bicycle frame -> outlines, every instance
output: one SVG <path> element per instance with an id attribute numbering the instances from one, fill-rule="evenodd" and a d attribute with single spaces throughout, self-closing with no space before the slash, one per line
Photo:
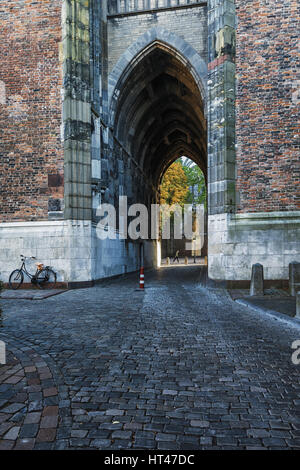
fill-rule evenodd
<path id="1" fill-rule="evenodd" d="M 38 274 L 40 271 L 38 268 L 35 273 L 35 274 L 30 274 L 26 267 L 26 259 L 24 260 L 23 258 L 22 263 L 20 270 L 28 276 L 31 280 L 32 281 L 36 279 Z"/>

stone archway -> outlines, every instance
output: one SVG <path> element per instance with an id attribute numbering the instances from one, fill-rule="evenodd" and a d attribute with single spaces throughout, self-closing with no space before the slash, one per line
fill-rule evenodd
<path id="1" fill-rule="evenodd" d="M 110 194 L 123 194 L 128 196 L 128 204 L 143 203 L 149 208 L 151 204 L 159 202 L 158 189 L 162 174 L 172 162 L 183 155 L 191 157 L 207 177 L 207 167 L 206 106 L 207 101 L 206 82 L 206 64 L 197 52 L 185 41 L 176 35 L 161 28 L 153 28 L 137 40 L 121 57 L 109 77 L 109 116 L 111 133 L 111 154 L 116 165 L 123 170 Z M 147 252 L 153 251 L 153 245 Z"/>
<path id="2" fill-rule="evenodd" d="M 174 33 L 158 28 L 153 28 L 135 41 L 121 57 L 109 77 L 109 108 L 110 124 L 114 138 L 127 154 L 135 160 L 141 171 L 152 187 L 156 186 L 160 176 L 171 161 L 184 154 L 189 155 L 199 166 L 207 176 L 206 110 L 207 95 L 206 90 L 206 64 L 196 51 L 185 41 Z"/>
<path id="3" fill-rule="evenodd" d="M 204 104 L 204 110 L 206 115 L 207 95 L 207 66 L 204 60 L 190 44 L 176 34 L 160 27 L 154 27 L 138 38 L 122 55 L 113 69 L 109 76 L 108 85 L 108 104 L 110 111 L 110 121 L 114 122 L 114 114 L 117 103 L 120 90 L 126 79 L 133 69 L 153 48 L 158 47 L 163 48 L 178 58 L 189 70 L 199 88 Z"/>

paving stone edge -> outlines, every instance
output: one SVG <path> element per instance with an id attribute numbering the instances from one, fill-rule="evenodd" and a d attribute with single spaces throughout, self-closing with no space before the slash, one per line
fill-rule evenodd
<path id="1" fill-rule="evenodd" d="M 247 307 L 259 313 L 265 314 L 276 319 L 277 320 L 289 325 L 290 326 L 295 327 L 300 329 L 300 317 L 299 319 L 294 317 L 289 317 L 286 315 L 276 311 L 258 306 L 253 305 L 246 300 L 244 299 L 236 299 L 234 302 Z"/>

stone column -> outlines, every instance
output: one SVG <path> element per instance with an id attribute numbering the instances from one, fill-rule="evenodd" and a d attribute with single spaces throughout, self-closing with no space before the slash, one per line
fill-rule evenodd
<path id="1" fill-rule="evenodd" d="M 235 2 L 231 0 L 208 0 L 208 192 L 209 214 L 221 214 L 234 212 L 235 206 L 235 26 Z"/>
<path id="2" fill-rule="evenodd" d="M 296 318 L 299 318 L 300 320 L 300 291 L 296 293 Z"/>
<path id="3" fill-rule="evenodd" d="M 300 291 L 300 263 L 295 261 L 289 264 L 289 286 L 290 294 L 291 296 L 295 296 L 298 291 Z"/>
<path id="4" fill-rule="evenodd" d="M 93 222 L 97 222 L 96 212 L 101 202 L 101 192 L 103 189 L 103 163 L 102 158 L 104 155 L 103 137 L 105 124 L 107 120 L 106 116 L 107 112 L 107 14 L 106 1 L 90 0 L 90 80 L 91 94 L 92 118 L 91 153 L 91 171 L 92 193 L 92 218 Z"/>
<path id="5" fill-rule="evenodd" d="M 90 82 L 90 27 L 89 0 L 63 0 L 62 25 L 63 32 L 62 49 L 63 73 L 63 134 L 65 159 L 65 219 L 90 221 L 91 217 L 91 109 Z"/>
<path id="6" fill-rule="evenodd" d="M 208 130 L 208 257 L 208 275 L 213 279 L 225 279 L 228 271 L 228 257 L 224 255 L 224 242 L 228 237 L 228 226 L 231 216 L 235 211 L 236 198 L 235 193 L 235 66 L 235 33 L 236 25 L 235 4 L 234 0 L 208 0 L 208 101 L 207 108 Z"/>

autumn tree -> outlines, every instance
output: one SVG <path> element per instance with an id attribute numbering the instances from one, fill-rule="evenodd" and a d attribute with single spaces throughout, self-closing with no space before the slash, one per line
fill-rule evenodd
<path id="1" fill-rule="evenodd" d="M 206 190 L 205 179 L 202 171 L 194 162 L 189 159 L 182 157 L 174 162 L 167 170 L 164 175 L 160 187 L 161 203 L 170 206 L 178 205 L 182 207 L 185 204 L 191 204 L 193 208 L 192 214 L 193 216 L 193 232 L 197 232 L 196 219 L 196 204 L 204 204 L 206 207 Z M 174 252 L 175 224 L 175 218 L 178 211 L 171 208 L 171 212 L 166 211 L 161 214 L 161 233 L 164 232 L 174 234 L 167 242 L 167 252 L 170 253 Z"/>
<path id="2" fill-rule="evenodd" d="M 169 205 L 178 204 L 181 206 L 185 205 L 187 195 L 189 191 L 188 179 L 183 168 L 182 162 L 179 160 L 177 160 L 168 168 L 163 177 L 162 182 L 160 186 L 161 204 L 167 204 Z"/>
<path id="3" fill-rule="evenodd" d="M 188 183 L 189 189 L 188 194 L 187 192 L 185 203 L 194 205 L 199 204 L 204 204 L 206 207 L 206 187 L 204 175 L 200 168 L 189 159 L 185 159 L 182 163 L 183 169 L 186 175 Z"/>
<path id="4" fill-rule="evenodd" d="M 178 204 L 182 206 L 185 204 L 205 204 L 206 207 L 206 188 L 204 175 L 200 168 L 191 160 L 184 157 L 177 160 L 169 167 L 164 175 L 160 188 L 161 200 L 161 204 Z"/>

